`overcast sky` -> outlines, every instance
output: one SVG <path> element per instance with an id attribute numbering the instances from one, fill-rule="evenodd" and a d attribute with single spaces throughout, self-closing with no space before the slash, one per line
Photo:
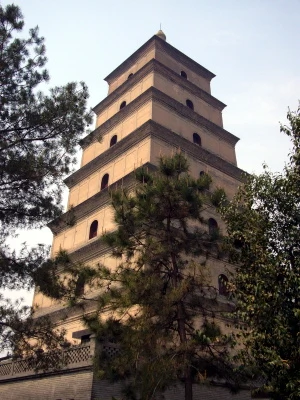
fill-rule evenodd
<path id="1" fill-rule="evenodd" d="M 288 140 L 279 130 L 279 121 L 284 122 L 288 107 L 295 111 L 298 103 L 300 84 L 300 60 L 299 53 L 300 31 L 299 17 L 300 13 L 300 0 L 192 0 L 188 1 L 154 0 L 116 0 L 112 1 L 94 0 L 20 0 L 15 2 L 21 7 L 26 23 L 25 30 L 38 25 L 41 33 L 46 39 L 48 62 L 47 66 L 51 78 L 49 86 L 61 85 L 71 81 L 86 81 L 90 92 L 90 107 L 94 106 L 107 95 L 107 84 L 102 80 L 146 41 L 157 32 L 161 24 L 169 43 L 217 75 L 212 82 L 212 95 L 228 105 L 223 112 L 224 128 L 240 138 L 236 147 L 238 166 L 249 172 L 261 172 L 264 161 L 275 171 L 282 170 L 290 146 Z M 31 241 L 42 240 L 43 235 L 31 235 Z M 51 234 L 47 232 L 44 239 L 51 243 Z M 5 6 L 10 1 L 2 1 Z"/>

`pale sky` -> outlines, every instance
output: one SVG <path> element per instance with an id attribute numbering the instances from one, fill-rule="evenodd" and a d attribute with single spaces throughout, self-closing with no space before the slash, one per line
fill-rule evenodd
<path id="1" fill-rule="evenodd" d="M 47 66 L 51 78 L 49 86 L 61 85 L 71 81 L 85 81 L 89 87 L 90 95 L 89 103 L 92 108 L 107 95 L 107 84 L 102 80 L 106 76 L 159 30 L 160 23 L 169 43 L 217 75 L 212 82 L 212 95 L 228 105 L 223 112 L 224 128 L 240 138 L 236 148 L 238 166 L 246 171 L 258 173 L 262 171 L 262 165 L 265 161 L 273 171 L 282 170 L 290 146 L 288 140 L 279 130 L 279 121 L 284 122 L 288 107 L 295 111 L 300 97 L 300 60 L 299 53 L 300 31 L 300 0 L 192 0 L 188 1 L 154 0 L 116 0 L 112 1 L 94 0 L 20 0 L 14 3 L 21 7 L 26 23 L 25 30 L 38 25 L 41 33 L 46 39 L 48 62 Z M 23 240 L 51 242 L 51 234 L 48 229 L 34 234 L 21 236 Z M 2 0 L 2 6 L 11 3 Z"/>
<path id="2" fill-rule="evenodd" d="M 192 0 L 188 2 L 164 0 L 116 0 L 112 1 L 94 0 L 18 0 L 24 15 L 27 29 L 39 24 L 41 34 L 46 38 L 49 71 L 51 77 L 50 86 L 63 84 L 72 80 L 83 80 L 88 84 L 90 95 L 90 106 L 94 106 L 107 95 L 107 84 L 102 80 L 154 34 L 158 31 L 160 23 L 169 43 L 217 75 L 212 82 L 212 94 L 227 105 L 223 113 L 224 127 L 241 139 L 236 148 L 239 167 L 250 172 L 259 172 L 264 161 L 273 169 L 278 170 L 282 168 L 289 146 L 283 134 L 279 133 L 279 121 L 284 121 L 288 107 L 296 109 L 300 92 L 300 63 L 299 52 L 300 30 L 300 0 L 209 0 Z"/>

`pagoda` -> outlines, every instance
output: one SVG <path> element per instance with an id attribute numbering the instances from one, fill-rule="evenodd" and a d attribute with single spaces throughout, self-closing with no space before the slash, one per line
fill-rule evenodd
<path id="1" fill-rule="evenodd" d="M 215 75 L 168 43 L 165 34 L 160 30 L 104 79 L 108 84 L 108 95 L 93 108 L 96 118 L 96 128 L 81 141 L 82 155 L 80 168 L 65 180 L 69 193 L 66 213 L 48 225 L 53 233 L 52 258 L 61 250 L 66 250 L 74 262 L 95 266 L 99 263 L 114 268 L 117 262 L 110 254 L 110 249 L 99 241 L 102 233 L 114 230 L 113 212 L 110 203 L 110 191 L 122 185 L 130 187 L 134 184 L 134 170 L 141 166 L 155 168 L 161 155 L 170 155 L 179 149 L 187 156 L 190 166 L 190 174 L 196 178 L 205 172 L 212 177 L 212 187 L 222 187 L 230 199 L 243 180 L 243 171 L 237 167 L 235 146 L 239 139 L 223 128 L 222 110 L 227 106 L 212 95 L 210 84 Z M 49 316 L 58 327 L 66 329 L 66 339 L 76 345 L 68 350 L 69 367 L 63 370 L 39 375 L 19 366 L 19 372 L 13 376 L 13 369 L 3 377 L 0 364 L 0 386 L 7 399 L 72 399 L 77 400 L 96 399 L 111 400 L 117 388 L 109 383 L 96 380 L 92 368 L 92 359 L 95 346 L 92 342 L 93 337 L 82 321 L 83 308 L 79 306 L 71 307 L 61 302 L 49 299 L 36 289 L 33 301 L 36 317 Z M 210 265 L 211 283 L 219 292 L 220 301 L 225 298 L 226 265 L 223 260 L 215 259 Z M 225 389 L 198 386 L 194 395 L 206 399 L 231 399 L 232 395 Z M 98 294 L 83 285 L 81 289 L 85 299 L 84 313 L 93 312 L 96 303 L 91 300 Z M 224 231 L 225 227 L 215 210 L 211 208 L 204 215 Z M 183 393 L 177 388 L 167 394 L 167 399 L 183 399 Z M 237 400 L 250 399 L 249 391 L 243 391 L 233 398 Z M 16 390 L 16 397 L 9 397 L 10 388 Z"/>

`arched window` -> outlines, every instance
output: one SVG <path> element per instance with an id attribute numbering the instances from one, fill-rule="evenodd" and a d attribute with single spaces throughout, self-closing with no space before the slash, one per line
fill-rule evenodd
<path id="1" fill-rule="evenodd" d="M 187 79 L 187 75 L 185 71 L 181 71 L 180 75 L 184 78 Z"/>
<path id="2" fill-rule="evenodd" d="M 201 146 L 201 136 L 200 138 L 199 134 L 195 133 L 193 133 L 193 143 L 198 144 L 196 145 Z"/>
<path id="3" fill-rule="evenodd" d="M 128 79 L 130 79 L 133 75 L 133 73 L 131 73 L 128 75 Z"/>
<path id="4" fill-rule="evenodd" d="M 192 101 L 188 99 L 186 101 L 186 106 L 193 110 L 194 110 L 194 106 Z"/>
<path id="5" fill-rule="evenodd" d="M 102 190 L 108 187 L 109 178 L 109 174 L 106 173 L 102 178 L 101 183 L 100 190 Z"/>
<path id="6" fill-rule="evenodd" d="M 97 236 L 98 225 L 98 221 L 96 220 L 95 220 L 91 223 L 90 228 L 89 235 L 89 239 L 91 239 Z"/>
<path id="7" fill-rule="evenodd" d="M 120 110 L 126 106 L 126 101 L 123 101 L 120 106 Z"/>
<path id="8" fill-rule="evenodd" d="M 205 175 L 205 173 L 202 169 L 202 171 L 200 171 L 199 176 L 201 176 Z"/>
<path id="9" fill-rule="evenodd" d="M 76 281 L 75 292 L 75 296 L 78 297 L 83 296 L 84 294 L 85 278 L 83 276 L 79 276 L 77 282 Z"/>
<path id="10" fill-rule="evenodd" d="M 221 273 L 218 277 L 218 284 L 219 294 L 224 296 L 228 296 L 228 279 L 226 275 L 222 274 Z"/>
<path id="11" fill-rule="evenodd" d="M 117 143 L 117 135 L 116 135 L 112 136 L 112 137 L 110 141 L 110 147 L 111 147 Z"/>
<path id="12" fill-rule="evenodd" d="M 208 222 L 209 234 L 212 235 L 217 233 L 218 231 L 218 225 L 215 219 L 211 218 L 209 218 Z"/>

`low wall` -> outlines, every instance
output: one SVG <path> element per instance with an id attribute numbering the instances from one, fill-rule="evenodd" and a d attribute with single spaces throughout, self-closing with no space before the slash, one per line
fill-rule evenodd
<path id="1" fill-rule="evenodd" d="M 0 384 L 0 396 L 1 400 L 91 400 L 92 385 L 93 377 L 93 372 L 91 371 L 71 371 L 59 374 L 59 375 L 38 376 L 19 380 L 12 380 L 8 382 Z"/>
<path id="2" fill-rule="evenodd" d="M 76 368 L 79 368 L 91 366 L 93 362 L 94 351 L 94 347 L 90 345 L 85 345 L 81 346 L 76 346 L 69 348 L 66 350 L 62 350 L 50 353 L 46 353 L 36 360 L 34 357 L 15 360 L 14 361 L 10 360 L 4 361 L 0 363 L 0 383 L 9 380 L 14 380 L 20 378 L 27 378 L 31 376 L 36 377 L 44 373 L 46 366 L 47 368 L 47 373 L 60 372 Z"/>
<path id="3" fill-rule="evenodd" d="M 91 400 L 93 376 L 93 364 L 94 346 L 89 344 L 89 345 L 76 346 L 63 350 L 51 353 L 47 353 L 37 360 L 34 357 L 16 360 L 7 360 L 0 363 L 0 399 L 7 400 Z M 47 371 L 43 368 L 47 364 Z"/>
<path id="4" fill-rule="evenodd" d="M 251 400 L 251 393 L 247 390 L 243 390 L 233 395 L 228 389 L 221 387 L 202 384 L 195 384 L 193 388 L 193 396 L 194 400 Z M 111 383 L 103 380 L 97 380 L 95 379 L 93 384 L 91 400 L 112 400 L 112 396 L 119 400 L 123 400 L 124 398 L 121 393 L 121 389 L 120 385 Z M 164 392 L 164 397 L 158 394 L 155 400 L 184 400 L 184 390 L 183 386 L 179 385 Z"/>

